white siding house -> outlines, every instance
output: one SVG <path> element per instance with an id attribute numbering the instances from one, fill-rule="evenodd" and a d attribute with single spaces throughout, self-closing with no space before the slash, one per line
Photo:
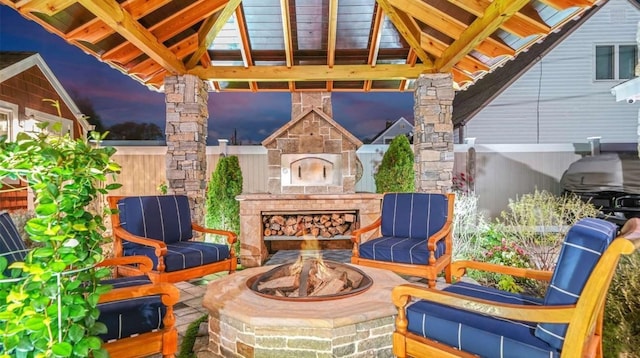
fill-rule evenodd
<path id="1" fill-rule="evenodd" d="M 609 0 L 550 48 L 533 59 L 527 70 L 501 89 L 493 89 L 495 97 L 476 106 L 475 112 L 466 110 L 468 118 L 458 118 L 457 124 L 465 123 L 462 136 L 466 138 L 476 138 L 475 144 L 526 143 L 585 143 L 588 137 L 601 137 L 601 143 L 632 143 L 638 140 L 637 128 L 638 106 L 621 101 L 617 103 L 611 95 L 611 88 L 633 77 L 619 73 L 628 73 L 629 62 L 624 61 L 632 56 L 637 62 L 636 31 L 640 17 L 640 0 Z M 611 57 L 611 71 L 606 77 L 611 74 L 612 79 L 596 79 L 596 48 L 601 55 L 609 49 L 613 50 Z M 464 103 L 454 102 L 454 122 L 457 104 L 464 107 Z M 602 71 L 604 63 L 600 60 L 598 68 Z"/>

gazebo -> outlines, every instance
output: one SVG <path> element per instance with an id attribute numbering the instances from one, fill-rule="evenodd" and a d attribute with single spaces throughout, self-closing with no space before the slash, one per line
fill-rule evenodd
<path id="1" fill-rule="evenodd" d="M 463 90 L 487 73 L 496 69 L 595 5 L 592 0 L 230 0 L 0 0 L 29 19 L 152 90 L 164 92 L 166 97 L 167 178 L 171 192 L 189 195 L 196 209 L 203 206 L 206 166 L 205 155 L 209 93 L 228 91 L 291 91 L 293 101 L 311 101 L 332 92 L 414 91 L 414 147 L 416 155 L 416 187 L 418 191 L 444 192 L 450 189 L 453 165 L 453 146 L 452 101 L 456 90 Z M 310 103 L 314 108 L 322 103 Z"/>

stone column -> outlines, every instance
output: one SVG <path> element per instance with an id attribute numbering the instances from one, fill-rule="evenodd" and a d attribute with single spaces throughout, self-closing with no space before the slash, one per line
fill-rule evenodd
<path id="1" fill-rule="evenodd" d="M 415 127 L 414 131 L 415 175 L 415 188 L 417 192 L 446 193 L 450 191 L 452 186 L 452 175 L 454 163 L 452 108 L 454 92 L 451 74 L 422 74 L 416 81 L 416 89 L 414 93 L 414 121 Z"/>
<path id="2" fill-rule="evenodd" d="M 167 145 L 166 164 L 166 177 L 168 181 L 169 193 L 187 195 L 190 201 L 192 220 L 201 223 L 204 217 L 205 206 L 206 170 L 206 143 L 208 116 L 208 94 L 205 83 L 195 75 L 182 75 L 180 76 L 169 76 L 165 78 L 166 120 L 166 141 Z"/>

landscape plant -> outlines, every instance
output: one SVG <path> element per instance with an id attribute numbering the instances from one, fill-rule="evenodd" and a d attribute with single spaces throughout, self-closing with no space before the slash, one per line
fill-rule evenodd
<path id="1" fill-rule="evenodd" d="M 103 219 L 108 210 L 103 204 L 98 206 L 105 211 L 97 212 L 91 210 L 91 203 L 99 196 L 119 187 L 119 184 L 106 184 L 107 177 L 115 175 L 121 168 L 110 158 L 116 151 L 110 147 L 100 147 L 84 139 L 73 140 L 68 134 L 59 134 L 60 127 L 57 123 L 50 128 L 45 123 L 38 125 L 39 133 L 18 133 L 16 142 L 9 142 L 6 137 L 0 138 L 0 180 L 7 178 L 26 182 L 33 191 L 35 200 L 34 217 L 27 221 L 25 230 L 35 245 L 28 253 L 24 261 L 11 264 L 9 269 L 12 280 L 6 280 L 7 259 L 0 257 L 0 331 L 1 357 L 104 357 L 108 355 L 101 347 L 102 343 L 98 335 L 107 331 L 105 325 L 96 321 L 99 315 L 97 307 L 99 296 L 111 288 L 98 284 L 101 278 L 109 274 L 108 270 L 94 268 L 103 258 L 101 246 L 105 227 Z M 92 131 L 92 140 L 99 143 L 105 136 Z"/>
<path id="2" fill-rule="evenodd" d="M 414 156 L 410 143 L 406 136 L 401 134 L 395 137 L 391 142 L 388 149 L 384 154 L 381 162 L 374 176 L 377 193 L 398 192 L 411 192 L 415 191 Z"/>
<path id="3" fill-rule="evenodd" d="M 239 234 L 240 227 L 239 204 L 235 197 L 242 193 L 243 181 L 242 173 L 237 156 L 222 156 L 219 160 L 215 169 L 212 173 L 208 185 L 206 203 L 206 208 L 205 225 L 210 228 L 226 230 Z M 223 244 L 226 243 L 226 237 L 208 234 L 206 240 Z M 237 241 L 235 249 L 239 252 L 239 244 Z"/>
<path id="4" fill-rule="evenodd" d="M 473 192 L 455 191 L 453 227 L 453 251 L 452 255 L 454 260 L 465 260 L 472 259 L 477 256 L 478 252 L 482 252 L 482 246 L 485 240 L 486 233 L 490 228 L 487 217 L 480 209 L 478 205 L 479 197 Z"/>

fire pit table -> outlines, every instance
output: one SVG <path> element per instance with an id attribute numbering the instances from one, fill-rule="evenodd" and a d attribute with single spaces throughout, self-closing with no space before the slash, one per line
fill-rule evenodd
<path id="1" fill-rule="evenodd" d="M 209 310 L 209 350 L 218 357 L 392 357 L 392 335 L 396 310 L 391 301 L 391 291 L 393 287 L 408 282 L 390 271 L 366 267 L 353 266 L 366 274 L 373 281 L 369 288 L 358 294 L 336 299 L 315 301 L 304 301 L 278 300 L 260 295 L 250 289 L 247 282 L 277 266 L 262 266 L 243 270 L 209 283 L 203 302 L 204 307 Z"/>

